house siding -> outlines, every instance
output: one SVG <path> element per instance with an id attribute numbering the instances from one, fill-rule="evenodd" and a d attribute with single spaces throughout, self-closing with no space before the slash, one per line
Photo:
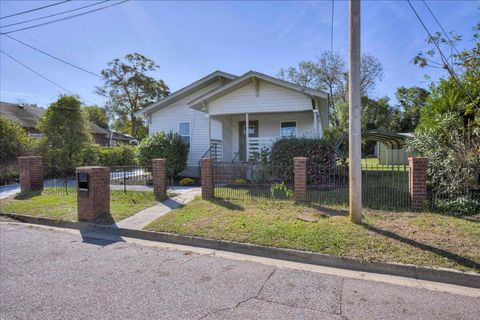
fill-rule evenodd
<path id="1" fill-rule="evenodd" d="M 297 125 L 297 137 L 315 137 L 314 126 L 314 119 L 312 110 L 307 112 L 299 112 L 271 114 L 249 114 L 249 121 L 258 121 L 259 129 L 259 138 L 273 138 L 274 140 L 280 137 L 280 125 L 282 121 L 296 121 Z M 226 116 L 216 117 L 224 124 L 223 133 L 223 161 L 231 161 L 235 155 L 239 150 L 239 122 L 245 121 L 245 115 L 236 115 L 232 116 Z M 225 127 L 230 127 L 230 130 Z"/>
<path id="2" fill-rule="evenodd" d="M 264 113 L 271 112 L 287 112 L 312 110 L 311 98 L 295 91 L 262 81 L 259 81 L 259 94 L 257 98 L 254 84 L 250 83 L 209 103 L 208 107 L 210 115 L 229 114 L 234 114 L 262 112 Z"/>
<path id="3" fill-rule="evenodd" d="M 190 148 L 188 157 L 187 166 L 194 167 L 198 166 L 198 162 L 203 155 L 210 147 L 209 124 L 209 120 L 206 113 L 192 109 L 186 104 L 190 101 L 221 85 L 220 81 L 214 83 L 196 91 L 190 95 L 170 105 L 151 114 L 149 130 L 149 135 L 160 131 L 169 132 L 178 132 L 178 126 L 179 122 L 190 122 L 191 134 Z M 220 139 L 221 137 L 221 125 L 217 125 L 216 123 L 212 123 L 212 127 L 217 128 L 215 134 L 218 135 L 218 127 L 220 128 Z M 212 131 L 212 140 L 214 135 Z"/>

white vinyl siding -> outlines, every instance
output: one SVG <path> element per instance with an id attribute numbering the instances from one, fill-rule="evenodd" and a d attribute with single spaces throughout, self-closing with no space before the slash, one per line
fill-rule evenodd
<path id="1" fill-rule="evenodd" d="M 208 103 L 208 110 L 211 115 L 229 114 L 250 113 L 282 112 L 303 111 L 312 110 L 312 105 L 311 98 L 305 95 L 287 88 L 282 87 L 262 81 L 259 82 L 259 93 L 257 98 L 255 87 L 253 83 L 248 84 L 222 97 Z"/>
<path id="2" fill-rule="evenodd" d="M 308 111 L 306 112 L 264 114 L 249 114 L 249 121 L 258 121 L 259 129 L 259 138 L 272 138 L 274 141 L 280 137 L 280 130 L 281 122 L 296 122 L 297 130 L 297 137 L 300 138 L 305 137 L 310 138 L 315 137 L 313 111 Z M 228 115 L 224 116 L 216 116 L 215 118 L 222 122 L 224 127 L 228 125 L 231 129 L 223 128 L 223 144 L 224 148 L 223 159 L 225 161 L 230 161 L 239 150 L 239 122 L 245 121 L 245 115 Z M 230 150 L 227 151 L 226 146 L 230 145 Z M 236 160 L 238 161 L 238 156 Z"/>
<path id="3" fill-rule="evenodd" d="M 187 162 L 187 166 L 198 166 L 198 162 L 203 155 L 208 149 L 210 145 L 209 128 L 209 120 L 206 113 L 192 109 L 186 104 L 191 100 L 219 86 L 221 82 L 216 82 L 197 91 L 189 96 L 182 99 L 164 108 L 152 113 L 151 118 L 151 123 L 149 127 L 149 134 L 162 131 L 167 132 L 178 132 L 179 129 L 178 124 L 181 122 L 190 122 L 190 129 L 191 133 L 189 154 Z"/>

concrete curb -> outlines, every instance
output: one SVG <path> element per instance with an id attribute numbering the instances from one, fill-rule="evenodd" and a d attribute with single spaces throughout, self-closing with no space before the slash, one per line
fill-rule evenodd
<path id="1" fill-rule="evenodd" d="M 88 232 L 96 232 L 111 235 L 134 238 L 145 240 L 169 243 L 238 253 L 263 257 L 323 266 L 390 275 L 451 284 L 476 288 L 480 288 L 480 275 L 472 272 L 462 272 L 451 269 L 421 267 L 419 266 L 391 263 L 369 262 L 351 258 L 297 250 L 264 246 L 252 244 L 181 235 L 161 232 L 127 229 L 109 225 L 102 225 L 86 222 L 63 221 L 47 218 L 0 212 L 0 216 L 8 217 L 21 222 L 73 229 Z"/>

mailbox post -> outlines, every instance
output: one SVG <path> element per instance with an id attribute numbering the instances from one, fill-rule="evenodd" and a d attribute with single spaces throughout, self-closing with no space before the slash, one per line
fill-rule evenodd
<path id="1" fill-rule="evenodd" d="M 76 169 L 77 179 L 77 213 L 79 221 L 94 221 L 98 218 L 109 214 L 110 208 L 110 175 L 108 167 L 96 167 L 80 167 Z"/>

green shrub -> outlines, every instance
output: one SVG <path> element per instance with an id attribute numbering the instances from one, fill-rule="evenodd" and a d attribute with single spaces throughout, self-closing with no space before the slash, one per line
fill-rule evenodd
<path id="1" fill-rule="evenodd" d="M 328 177 L 328 169 L 332 166 L 334 159 L 334 151 L 332 145 L 325 140 L 321 139 L 291 138 L 283 138 L 276 141 L 272 147 L 270 158 L 273 168 L 282 175 L 282 180 L 293 180 L 293 157 L 307 157 L 307 173 L 308 183 L 321 184 L 325 182 Z"/>
<path id="2" fill-rule="evenodd" d="M 442 212 L 452 215 L 457 216 L 468 215 L 472 215 L 480 213 L 480 199 L 476 200 L 471 198 L 467 196 L 463 196 L 452 200 L 437 200 L 435 207 Z"/>
<path id="3" fill-rule="evenodd" d="M 190 178 L 187 177 L 182 179 L 179 182 L 179 184 L 182 186 L 190 186 L 194 184 L 194 180 Z"/>
<path id="4" fill-rule="evenodd" d="M 170 175 L 178 173 L 185 169 L 188 155 L 188 146 L 177 133 L 169 132 L 171 133 L 157 132 L 142 141 L 139 147 L 139 159 L 141 166 L 150 167 L 152 159 L 161 158 L 167 159 L 166 160 L 167 171 Z"/>
<path id="5" fill-rule="evenodd" d="M 4 165 L 8 163 L 16 161 L 16 157 L 23 155 L 28 154 L 31 150 L 33 144 L 33 140 L 27 133 L 20 125 L 5 118 L 0 116 L 0 164 Z"/>
<path id="6" fill-rule="evenodd" d="M 137 165 L 136 152 L 137 152 L 136 147 L 124 144 L 113 147 L 104 147 L 100 149 L 99 158 L 99 164 L 103 166 L 110 166 L 108 167 L 117 166 L 132 166 Z"/>

